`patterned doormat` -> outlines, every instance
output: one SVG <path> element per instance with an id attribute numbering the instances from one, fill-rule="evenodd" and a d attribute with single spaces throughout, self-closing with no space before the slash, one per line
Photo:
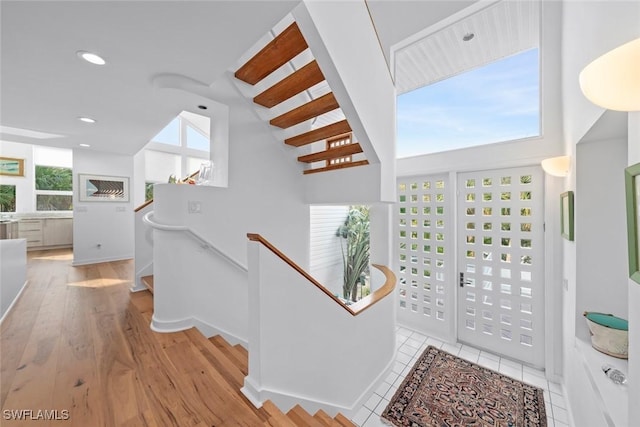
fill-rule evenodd
<path id="1" fill-rule="evenodd" d="M 521 382 L 448 353 L 429 345 L 404 380 L 381 416 L 383 421 L 394 426 L 428 427 L 435 426 L 481 426 L 546 427 L 547 421 L 542 389 Z"/>

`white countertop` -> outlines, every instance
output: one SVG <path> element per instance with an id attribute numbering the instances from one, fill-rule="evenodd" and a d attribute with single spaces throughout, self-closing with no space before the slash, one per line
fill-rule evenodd
<path id="1" fill-rule="evenodd" d="M 73 219 L 73 212 L 40 212 L 18 213 L 2 215 L 1 220 L 14 220 L 37 219 L 55 219 L 64 218 Z"/>

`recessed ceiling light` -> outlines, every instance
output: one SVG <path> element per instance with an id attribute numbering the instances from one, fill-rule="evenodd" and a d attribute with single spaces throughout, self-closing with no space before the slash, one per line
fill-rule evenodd
<path id="1" fill-rule="evenodd" d="M 90 144 L 81 143 L 80 145 L 79 143 L 79 146 L 84 147 L 90 147 Z"/>
<path id="2" fill-rule="evenodd" d="M 86 123 L 96 123 L 96 120 L 92 118 L 88 117 L 84 117 L 80 116 L 82 117 L 78 117 L 78 121 L 79 120 Z"/>
<path id="3" fill-rule="evenodd" d="M 90 63 L 97 65 L 105 65 L 106 61 L 101 57 L 97 54 L 85 51 L 77 51 L 76 54 L 82 59 Z"/>
<path id="4" fill-rule="evenodd" d="M 463 36 L 462 40 L 466 42 L 472 40 L 475 36 L 475 34 L 473 33 L 468 33 Z"/>

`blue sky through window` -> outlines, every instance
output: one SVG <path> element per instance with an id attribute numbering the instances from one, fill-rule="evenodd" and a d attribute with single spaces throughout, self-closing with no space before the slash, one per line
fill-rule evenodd
<path id="1" fill-rule="evenodd" d="M 210 143 L 209 139 L 196 130 L 190 126 L 187 126 L 187 146 L 190 148 L 197 149 L 205 151 L 209 151 L 210 147 Z"/>
<path id="2" fill-rule="evenodd" d="M 400 158 L 536 136 L 540 135 L 540 109 L 538 49 L 532 49 L 398 96 L 397 101 L 397 157 Z"/>
<path id="3" fill-rule="evenodd" d="M 151 140 L 157 142 L 173 145 L 180 145 L 180 121 L 179 117 L 176 117 Z"/>

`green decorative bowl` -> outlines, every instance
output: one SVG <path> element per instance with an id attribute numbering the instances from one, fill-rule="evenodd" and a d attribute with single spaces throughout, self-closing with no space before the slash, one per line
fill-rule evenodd
<path id="1" fill-rule="evenodd" d="M 628 321 L 610 314 L 594 312 L 583 312 L 590 330 L 592 346 L 597 350 L 608 355 L 618 358 L 624 359 L 628 359 Z"/>

